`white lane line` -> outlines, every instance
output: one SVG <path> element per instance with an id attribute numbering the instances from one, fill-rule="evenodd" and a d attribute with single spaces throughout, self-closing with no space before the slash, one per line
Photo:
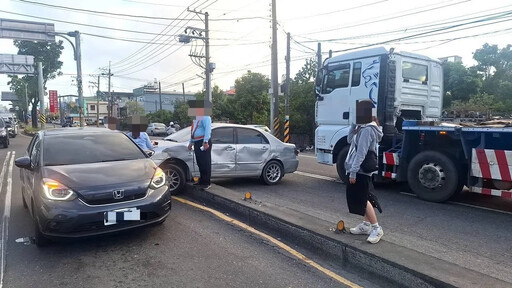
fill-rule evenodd
<path id="1" fill-rule="evenodd" d="M 318 157 L 307 155 L 303 155 L 299 153 L 298 157 L 299 156 L 300 157 L 311 158 L 315 159 Z"/>
<path id="2" fill-rule="evenodd" d="M 13 165 L 15 154 L 14 150 L 11 156 L 9 151 L 5 161 L 4 159 L 4 164 L 2 170 L 0 174 L 0 180 L 2 180 L 0 183 L 0 193 L 1 193 L 3 186 L 4 181 L 3 181 L 6 170 L 6 165 L 10 157 L 9 171 L 7 181 L 6 196 L 4 212 L 4 216 L 2 220 L 2 232 L 0 246 L 1 244 L 0 281 L 0 288 L 3 287 L 3 282 L 5 266 L 5 260 L 6 248 L 8 229 L 8 222 L 9 218 L 10 214 L 10 207 L 12 187 L 12 175 Z M 7 213 L 9 213 L 9 216 L 6 217 Z"/>
<path id="3" fill-rule="evenodd" d="M 453 204 L 461 206 L 469 207 L 484 210 L 501 213 L 505 214 L 512 215 L 512 212 L 505 211 L 486 207 L 469 204 L 458 202 L 451 201 L 447 201 L 446 203 Z M 400 194 L 406 195 L 408 196 L 417 197 L 417 195 L 411 193 L 405 192 L 400 192 Z"/>
<path id="4" fill-rule="evenodd" d="M 333 182 L 342 183 L 343 183 L 340 179 L 331 177 L 314 174 L 300 171 L 295 171 L 294 174 L 295 174 L 308 177 L 324 180 Z"/>

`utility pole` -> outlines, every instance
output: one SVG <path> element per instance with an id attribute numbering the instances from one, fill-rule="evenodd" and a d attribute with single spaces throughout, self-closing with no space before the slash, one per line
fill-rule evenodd
<path id="1" fill-rule="evenodd" d="M 110 104 L 109 107 L 110 108 L 109 111 L 108 116 L 111 117 L 112 117 L 113 103 L 111 96 L 111 75 L 112 77 L 111 70 L 111 61 L 109 61 L 108 79 L 108 99 L 109 97 L 108 103 Z"/>
<path id="2" fill-rule="evenodd" d="M 279 89 L 278 78 L 277 39 L 277 31 L 276 0 L 272 0 L 272 43 L 271 66 L 272 66 L 271 70 L 272 86 L 273 90 L 271 102 L 271 131 L 273 135 L 279 138 L 279 108 L 278 93 Z"/>
<path id="3" fill-rule="evenodd" d="M 99 113 L 100 107 L 99 101 L 100 93 L 101 93 L 100 90 L 100 76 L 102 75 L 98 75 L 98 81 L 97 86 L 98 84 L 97 88 L 98 86 L 97 95 L 97 108 L 96 106 L 97 112 L 97 119 L 96 124 L 97 122 L 97 127 L 99 127 L 99 115 L 100 111 Z"/>
<path id="4" fill-rule="evenodd" d="M 322 66 L 322 60 L 321 47 L 321 43 L 318 43 L 317 54 L 317 69 L 320 69 Z"/>
<path id="5" fill-rule="evenodd" d="M 290 129 L 289 125 L 290 125 L 289 121 L 290 117 L 289 111 L 290 91 L 290 40 L 291 38 L 290 33 L 287 33 L 287 45 L 286 66 L 286 70 L 285 103 L 285 114 L 284 141 L 285 143 L 289 143 L 290 137 Z"/>
<path id="6" fill-rule="evenodd" d="M 185 34 L 179 34 L 179 42 L 184 43 L 190 43 L 192 39 L 203 40 L 205 44 L 205 54 L 204 56 L 199 53 L 190 53 L 189 56 L 197 58 L 204 59 L 204 66 L 202 62 L 197 65 L 204 69 L 205 69 L 205 87 L 206 93 L 205 102 L 209 101 L 211 104 L 212 100 L 211 78 L 211 74 L 215 68 L 215 63 L 210 63 L 209 31 L 209 16 L 208 12 L 203 13 L 193 10 L 187 9 L 187 11 L 204 16 L 205 29 L 187 26 L 185 30 Z"/>
<path id="7" fill-rule="evenodd" d="M 40 119 L 44 119 L 45 108 L 44 103 L 44 94 L 43 75 L 42 62 L 37 62 L 38 76 L 38 85 L 39 95 Z M 41 121 L 41 128 L 44 129 L 46 128 L 45 121 Z M 33 119 L 37 124 L 38 119 Z"/>
<path id="8" fill-rule="evenodd" d="M 186 84 L 182 83 L 183 98 L 183 101 L 186 102 L 185 89 L 185 85 Z"/>
<path id="9" fill-rule="evenodd" d="M 80 31 L 75 31 L 73 32 L 68 33 L 68 35 L 75 38 L 76 51 L 75 52 L 75 59 L 77 63 L 77 81 L 79 109 L 79 113 L 80 127 L 84 127 L 83 106 L 83 95 L 82 78 L 81 55 L 81 54 Z"/>
<path id="10" fill-rule="evenodd" d="M 25 80 L 24 84 L 25 88 L 25 102 L 26 108 L 24 112 L 24 123 L 27 124 L 28 124 L 28 113 L 29 109 L 28 104 L 28 84 Z"/>
<path id="11" fill-rule="evenodd" d="M 160 110 L 162 110 L 162 101 L 161 88 L 161 84 L 162 83 L 158 82 L 159 94 L 159 100 L 160 106 Z"/>
<path id="12" fill-rule="evenodd" d="M 205 57 L 206 57 L 205 61 L 206 65 L 206 96 L 210 103 L 212 103 L 212 98 L 211 79 L 212 67 L 210 67 L 210 61 L 209 40 L 209 16 L 208 12 L 205 12 Z"/>
<path id="13" fill-rule="evenodd" d="M 155 112 L 158 111 L 157 100 L 155 100 Z"/>

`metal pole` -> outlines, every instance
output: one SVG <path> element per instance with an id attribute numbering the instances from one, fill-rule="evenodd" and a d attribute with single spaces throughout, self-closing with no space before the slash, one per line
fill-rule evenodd
<path id="1" fill-rule="evenodd" d="M 186 102 L 185 89 L 185 85 L 186 84 L 182 83 L 183 98 L 183 101 Z"/>
<path id="2" fill-rule="evenodd" d="M 155 100 L 155 112 L 158 111 L 157 100 Z"/>
<path id="3" fill-rule="evenodd" d="M 321 47 L 321 43 L 318 43 L 317 54 L 317 69 L 320 69 L 322 66 L 322 60 Z"/>
<path id="4" fill-rule="evenodd" d="M 276 4 L 276 0 L 272 0 L 272 53 L 271 57 L 272 67 L 271 75 L 272 81 L 273 95 L 271 103 L 271 126 L 272 132 L 275 136 L 279 138 L 279 106 L 278 95 L 279 91 L 278 74 L 278 64 L 277 39 L 277 27 Z"/>
<path id="5" fill-rule="evenodd" d="M 39 102 L 40 111 L 40 115 L 44 115 L 45 111 L 44 110 L 45 106 L 44 105 L 44 92 L 43 75 L 42 62 L 38 62 L 37 64 L 38 72 L 38 84 L 39 98 L 40 104 Z M 41 120 L 41 128 L 45 130 L 46 126 L 45 123 Z M 37 124 L 38 119 L 33 119 Z"/>
<path id="6" fill-rule="evenodd" d="M 28 124 L 28 116 L 27 118 L 29 106 L 28 103 L 28 91 L 27 93 L 28 89 L 28 83 L 26 82 L 24 82 L 25 86 L 25 102 L 26 108 L 24 112 L 24 118 L 25 116 L 24 123 L 27 124 Z"/>
<path id="7" fill-rule="evenodd" d="M 285 112 L 284 143 L 288 143 L 290 139 L 290 133 L 289 135 L 290 130 L 289 127 L 290 123 L 289 122 L 290 114 L 289 109 L 290 87 L 290 40 L 291 38 L 290 33 L 287 33 L 287 46 L 286 67 L 286 73 L 285 100 Z"/>
<path id="8" fill-rule="evenodd" d="M 97 108 L 96 106 L 97 112 L 97 127 L 99 127 L 99 115 L 100 111 L 99 113 L 100 107 L 99 103 L 100 91 L 100 76 L 102 75 L 98 75 L 98 82 L 97 99 Z"/>
<path id="9" fill-rule="evenodd" d="M 111 67 L 111 61 L 109 61 L 109 65 L 108 80 L 108 95 L 109 101 L 108 99 L 109 105 L 109 117 L 113 117 L 112 113 L 113 109 L 113 102 L 111 96 L 111 79 L 112 73 L 111 75 L 111 70 L 110 65 Z"/>
<path id="10" fill-rule="evenodd" d="M 81 54 L 80 33 L 79 31 L 74 31 L 75 43 L 76 47 L 76 51 L 77 73 L 77 83 L 78 93 L 79 111 L 80 127 L 84 127 L 83 116 L 83 100 L 82 79 Z"/>
<path id="11" fill-rule="evenodd" d="M 161 84 L 162 83 L 158 82 L 159 94 L 159 98 L 160 110 L 162 110 L 162 101 L 161 88 Z"/>
<path id="12" fill-rule="evenodd" d="M 211 71 L 210 62 L 209 31 L 209 16 L 208 12 L 205 12 L 205 54 L 206 60 L 205 58 L 206 68 L 206 97 L 210 103 L 212 103 L 212 99 L 211 80 Z"/>

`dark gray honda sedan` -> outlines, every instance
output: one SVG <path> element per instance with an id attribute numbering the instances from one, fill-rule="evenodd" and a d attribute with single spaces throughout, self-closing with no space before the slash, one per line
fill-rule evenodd
<path id="1" fill-rule="evenodd" d="M 35 225 L 35 241 L 38 246 L 44 246 L 52 237 L 81 237 L 123 230 L 145 225 L 164 222 L 171 209 L 171 199 L 163 171 L 130 139 L 122 133 L 103 128 L 69 128 L 43 131 L 34 136 L 27 150 L 27 156 L 16 159 L 15 163 L 21 170 L 23 206 L 29 210 Z"/>

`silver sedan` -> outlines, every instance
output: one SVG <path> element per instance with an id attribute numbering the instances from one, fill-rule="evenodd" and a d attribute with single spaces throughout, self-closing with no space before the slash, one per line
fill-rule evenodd
<path id="1" fill-rule="evenodd" d="M 259 177 L 267 185 L 277 184 L 285 174 L 295 172 L 298 166 L 298 152 L 294 144 L 284 143 L 269 133 L 257 128 L 241 125 L 212 123 L 212 178 Z M 199 176 L 199 170 L 196 163 L 194 152 L 187 149 L 190 137 L 190 127 L 181 130 L 165 138 L 156 147 L 152 156 L 153 161 L 166 172 L 171 193 L 175 194 L 183 191 L 185 183 Z"/>

